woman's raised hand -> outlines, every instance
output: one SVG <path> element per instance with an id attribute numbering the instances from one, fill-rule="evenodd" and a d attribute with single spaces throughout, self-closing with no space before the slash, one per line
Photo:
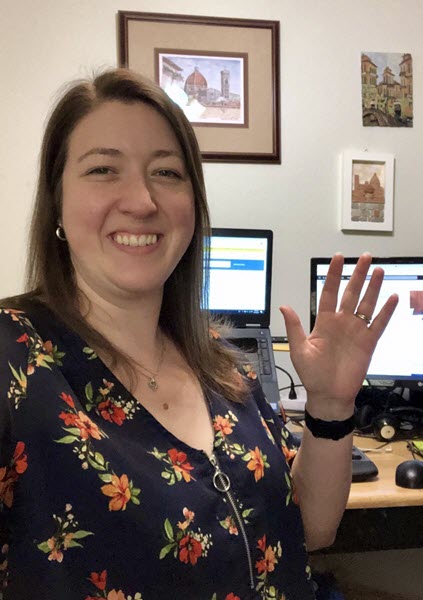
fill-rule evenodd
<path id="1" fill-rule="evenodd" d="M 363 254 L 359 259 L 342 297 L 337 311 L 339 289 L 343 266 L 343 256 L 338 254 L 332 258 L 322 293 L 315 325 L 310 335 L 306 335 L 298 316 L 293 309 L 287 306 L 281 306 L 280 310 L 284 318 L 289 342 L 292 362 L 307 392 L 307 403 L 309 412 L 315 417 L 327 420 L 343 420 L 352 415 L 355 398 L 364 380 L 373 352 L 395 309 L 399 298 L 395 293 L 389 297 L 377 315 L 373 315 L 383 280 L 384 273 L 382 268 L 375 268 L 362 299 L 360 297 L 372 259 L 370 254 Z"/>

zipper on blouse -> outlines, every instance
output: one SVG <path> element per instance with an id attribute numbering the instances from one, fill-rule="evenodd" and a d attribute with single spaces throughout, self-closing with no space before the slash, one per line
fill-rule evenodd
<path id="1" fill-rule="evenodd" d="M 243 520 L 236 501 L 230 490 L 231 483 L 227 474 L 221 471 L 216 454 L 214 452 L 207 457 L 214 468 L 213 482 L 214 488 L 226 496 L 231 506 L 236 519 L 237 524 L 243 539 L 247 558 L 250 582 L 250 588 L 254 590 L 254 579 L 251 553 Z"/>

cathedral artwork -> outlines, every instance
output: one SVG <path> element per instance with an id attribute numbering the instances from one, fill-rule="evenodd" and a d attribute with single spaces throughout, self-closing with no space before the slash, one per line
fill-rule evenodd
<path id="1" fill-rule="evenodd" d="M 230 55 L 221 53 L 195 52 L 177 50 L 173 51 L 156 49 L 156 78 L 161 86 L 167 93 L 184 111 L 190 122 L 199 125 L 206 125 L 238 127 L 248 127 L 248 106 L 246 90 L 247 78 L 247 54 Z"/>
<path id="2" fill-rule="evenodd" d="M 362 98 L 362 112 L 363 126 L 398 127 L 413 127 L 413 77 L 412 56 L 408 53 L 389 53 L 367 52 L 361 54 Z"/>

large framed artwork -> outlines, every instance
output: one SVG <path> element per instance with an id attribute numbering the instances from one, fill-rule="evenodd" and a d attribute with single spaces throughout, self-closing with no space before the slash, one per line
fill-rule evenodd
<path id="1" fill-rule="evenodd" d="M 255 20 L 119 11 L 119 63 L 155 80 L 184 111 L 193 126 L 205 161 L 218 162 L 281 163 L 280 137 L 279 43 L 279 21 Z"/>

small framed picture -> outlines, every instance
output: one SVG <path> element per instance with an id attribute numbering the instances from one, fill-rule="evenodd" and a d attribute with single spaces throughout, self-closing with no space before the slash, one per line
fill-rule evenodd
<path id="1" fill-rule="evenodd" d="M 394 172 L 394 155 L 386 154 L 347 151 L 342 154 L 341 205 L 341 230 L 348 231 L 370 231 L 393 232 Z"/>

